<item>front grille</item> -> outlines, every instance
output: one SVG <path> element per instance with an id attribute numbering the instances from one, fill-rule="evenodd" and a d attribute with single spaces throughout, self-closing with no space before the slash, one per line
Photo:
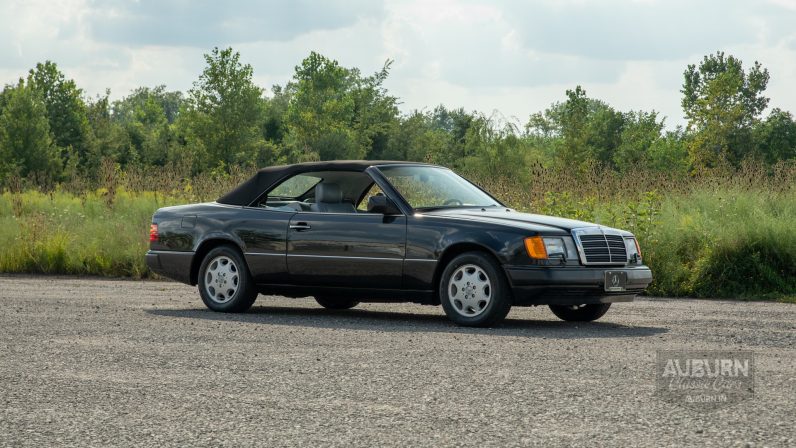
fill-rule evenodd
<path id="1" fill-rule="evenodd" d="M 586 264 L 627 264 L 627 253 L 624 238 L 622 235 L 607 233 L 603 229 L 596 228 L 575 232 L 576 239 L 582 250 L 582 261 Z"/>

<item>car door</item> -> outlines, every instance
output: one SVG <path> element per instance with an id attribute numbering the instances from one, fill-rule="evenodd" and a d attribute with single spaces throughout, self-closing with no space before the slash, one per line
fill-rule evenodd
<path id="1" fill-rule="evenodd" d="M 336 213 L 298 212 L 290 220 L 287 239 L 287 263 L 291 283 L 303 286 L 324 286 L 387 289 L 401 289 L 406 237 L 406 217 L 402 215 L 388 216 L 372 213 Z"/>

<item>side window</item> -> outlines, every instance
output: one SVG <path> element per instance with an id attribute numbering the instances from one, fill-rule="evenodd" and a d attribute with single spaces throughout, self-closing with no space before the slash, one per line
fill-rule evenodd
<path id="1" fill-rule="evenodd" d="M 284 181 L 268 193 L 268 198 L 290 199 L 294 199 L 302 195 L 308 191 L 321 181 L 321 178 L 313 176 L 300 174 L 292 177 Z"/>
<path id="2" fill-rule="evenodd" d="M 379 186 L 374 183 L 357 206 L 357 212 L 367 212 L 367 208 L 368 200 L 371 197 L 379 194 L 383 195 L 383 193 Z"/>
<path id="3" fill-rule="evenodd" d="M 309 209 L 309 204 L 302 202 L 301 197 L 306 193 L 313 189 L 322 179 L 316 176 L 305 174 L 300 174 L 289 178 L 284 181 L 271 190 L 266 196 L 261 199 L 257 206 L 275 210 L 290 211 L 300 211 Z"/>

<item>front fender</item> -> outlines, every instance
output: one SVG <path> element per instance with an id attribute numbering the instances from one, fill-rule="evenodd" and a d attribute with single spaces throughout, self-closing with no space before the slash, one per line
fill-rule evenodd
<path id="1" fill-rule="evenodd" d="M 513 229 L 500 226 L 486 226 L 482 223 L 471 222 L 464 220 L 441 219 L 427 216 L 410 216 L 407 228 L 406 260 L 404 266 L 404 289 L 411 289 L 432 291 L 436 289 L 436 277 L 448 260 L 461 253 L 474 250 L 481 250 L 494 256 L 500 264 L 506 264 L 511 260 L 515 259 L 520 251 L 524 251 L 523 235 Z"/>
<path id="2" fill-rule="evenodd" d="M 463 220 L 442 219 L 425 216 L 412 216 L 408 223 L 407 234 L 407 259 L 440 260 L 446 252 L 453 246 L 465 244 L 481 247 L 491 253 L 502 264 L 506 264 L 516 259 L 518 255 L 524 254 L 524 238 L 528 235 L 516 229 L 503 226 L 489 226 L 482 223 Z"/>

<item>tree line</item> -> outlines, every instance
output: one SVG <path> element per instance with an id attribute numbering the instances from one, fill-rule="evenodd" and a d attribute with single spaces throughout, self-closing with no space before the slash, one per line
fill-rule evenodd
<path id="1" fill-rule="evenodd" d="M 796 124 L 792 113 L 775 108 L 763 116 L 770 100 L 764 95 L 770 73 L 757 62 L 746 70 L 739 59 L 717 51 L 684 70 L 681 102 L 688 126 L 666 130 L 663 117 L 654 111 L 619 111 L 601 100 L 589 97 L 581 86 L 566 91 L 563 100 L 529 116 L 524 126 L 501 116 L 438 106 L 431 110 L 399 111 L 399 99 L 383 87 L 390 71 L 390 60 L 376 73 L 367 75 L 314 52 L 297 65 L 291 81 L 266 91 L 254 83 L 252 66 L 240 62 L 240 54 L 229 48 L 216 48 L 204 55 L 206 66 L 188 92 L 169 91 L 163 86 L 138 88 L 122 99 L 111 101 L 109 92 L 91 99 L 51 61 L 39 63 L 15 84 L 6 85 L 0 94 L 0 187 L 8 184 L 10 179 L 23 179 L 39 187 L 78 178 L 96 179 L 101 165 L 111 162 L 120 170 L 178 165 L 190 167 L 191 174 L 223 175 L 234 167 L 247 168 L 314 160 L 349 159 L 394 159 L 432 162 L 485 176 L 528 177 L 532 166 L 557 167 L 578 170 L 598 165 L 624 172 L 639 169 L 686 173 L 723 166 L 737 166 L 748 159 L 771 165 L 783 160 L 796 160 Z"/>

